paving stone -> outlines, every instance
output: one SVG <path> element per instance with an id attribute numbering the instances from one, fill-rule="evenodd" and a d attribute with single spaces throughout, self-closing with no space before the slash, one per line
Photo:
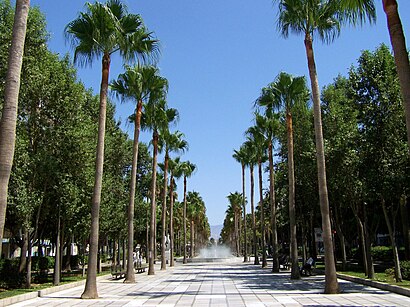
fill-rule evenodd
<path id="1" fill-rule="evenodd" d="M 232 306 L 230 307 L 296 306 L 410 306 L 410 298 L 405 296 L 346 281 L 340 280 L 341 294 L 333 295 L 323 295 L 324 276 L 313 276 L 299 280 L 290 280 L 290 273 L 271 273 L 269 268 L 263 269 L 250 263 L 243 263 L 239 257 L 238 261 L 201 264 L 197 263 L 185 264 L 177 263 L 175 267 L 160 272 L 158 263 L 155 275 L 140 274 L 136 276 L 137 283 L 133 284 L 125 284 L 120 280 L 98 280 L 98 291 L 100 298 L 96 300 L 81 300 L 82 286 L 47 294 L 43 297 L 20 302 L 11 306 L 17 307 L 22 306 L 88 306 L 97 307 L 101 306 L 120 307 L 152 306 L 173 307 L 182 307 L 186 306 L 205 307 Z"/>

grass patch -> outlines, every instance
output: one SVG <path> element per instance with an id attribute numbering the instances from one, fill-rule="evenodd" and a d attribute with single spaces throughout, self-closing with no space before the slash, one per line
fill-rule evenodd
<path id="1" fill-rule="evenodd" d="M 32 287 L 29 289 L 0 289 L 0 299 L 28 293 L 44 289 L 53 287 L 52 281 L 50 281 L 40 284 L 32 283 Z M 69 273 L 63 273 L 61 280 L 60 285 L 68 284 L 86 279 L 86 276 L 82 277 L 82 274 L 74 271 Z M 110 273 L 109 271 L 104 271 L 96 275 L 101 276 L 106 275 Z M 51 274 L 47 279 L 52 280 Z"/>

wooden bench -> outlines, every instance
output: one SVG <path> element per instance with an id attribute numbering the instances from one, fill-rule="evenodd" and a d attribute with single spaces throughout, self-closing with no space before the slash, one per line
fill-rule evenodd
<path id="1" fill-rule="evenodd" d="M 145 272 L 148 266 L 146 263 L 136 262 L 135 261 L 134 268 L 136 272 L 136 273 L 140 273 Z"/>
<path id="2" fill-rule="evenodd" d="M 290 268 L 289 257 L 288 255 L 280 255 L 279 258 L 279 265 L 283 267 L 283 269 L 289 270 L 288 269 Z"/>
<path id="3" fill-rule="evenodd" d="M 126 274 L 126 270 L 124 267 L 123 269 L 121 265 L 112 265 L 111 268 L 111 274 L 113 278 L 118 279 L 125 278 Z"/>

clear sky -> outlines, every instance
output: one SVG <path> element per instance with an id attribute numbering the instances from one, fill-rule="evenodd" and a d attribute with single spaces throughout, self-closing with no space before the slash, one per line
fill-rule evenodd
<path id="1" fill-rule="evenodd" d="M 282 38 L 276 28 L 277 7 L 269 0 L 124 0 L 130 12 L 141 14 L 147 26 L 161 42 L 161 57 L 158 65 L 162 75 L 168 79 L 170 85 L 168 99 L 169 106 L 179 109 L 180 120 L 176 128 L 185 134 L 190 146 L 189 151 L 181 157 L 197 165 L 198 170 L 188 181 L 188 189 L 200 192 L 207 206 L 207 213 L 211 225 L 222 224 L 228 202 L 226 197 L 230 192 L 241 191 L 241 167 L 232 157 L 233 150 L 238 149 L 244 141 L 244 131 L 252 125 L 253 103 L 260 93 L 260 89 L 273 81 L 279 72 L 284 71 L 296 75 L 308 75 L 303 37 L 291 34 L 288 39 Z M 355 63 L 363 50 L 373 50 L 383 42 L 390 46 L 385 15 L 381 6 L 381 0 L 375 0 L 377 7 L 377 24 L 360 28 L 345 27 L 340 36 L 332 45 L 324 45 L 318 41 L 314 42 L 315 55 L 320 87 L 329 84 L 339 74 L 346 75 L 350 66 Z M 49 45 L 51 50 L 62 55 L 73 52 L 64 41 L 63 28 L 83 10 L 85 1 L 31 0 L 31 6 L 38 6 L 46 16 L 47 27 L 51 34 Z M 101 78 L 101 62 L 98 58 L 91 68 L 79 69 L 79 77 L 87 87 L 92 87 L 98 94 Z M 410 35 L 410 1 L 401 0 L 399 9 L 405 34 Z M 133 127 L 125 124 L 127 117 L 134 111 L 131 103 L 117 103 L 117 118 L 122 119 L 124 130 L 133 131 Z M 111 63 L 110 80 L 115 79 L 122 70 L 122 63 L 116 56 Z M 150 136 L 144 132 L 143 140 L 148 141 Z M 268 184 L 265 178 L 264 188 Z"/>

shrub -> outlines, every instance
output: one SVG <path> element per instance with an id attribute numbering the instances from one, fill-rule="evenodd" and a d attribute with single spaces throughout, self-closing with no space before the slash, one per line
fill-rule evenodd
<path id="1" fill-rule="evenodd" d="M 18 288 L 22 286 L 24 284 L 25 280 L 25 275 L 24 273 L 20 273 L 18 272 L 19 268 L 19 264 L 20 262 L 19 258 L 16 258 L 12 259 L 4 259 L 0 260 L 0 283 L 2 287 L 7 288 Z"/>
<path id="2" fill-rule="evenodd" d="M 401 271 L 402 275 L 402 278 L 406 280 L 410 280 L 410 261 L 404 261 L 400 262 Z"/>

